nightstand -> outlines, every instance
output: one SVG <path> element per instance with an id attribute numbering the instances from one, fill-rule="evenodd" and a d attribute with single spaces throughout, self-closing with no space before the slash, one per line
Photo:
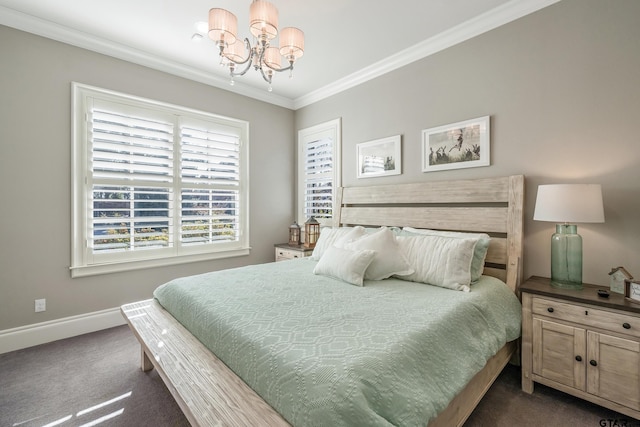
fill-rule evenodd
<path id="1" fill-rule="evenodd" d="M 290 259 L 307 257 L 312 255 L 313 251 L 313 248 L 306 248 L 302 245 L 290 245 L 287 243 L 283 243 L 281 244 L 275 244 L 275 260 L 276 262 Z"/>
<path id="2" fill-rule="evenodd" d="M 533 276 L 521 285 L 523 313 L 522 326 L 522 390 L 532 394 L 536 382 L 584 399 L 640 420 L 640 306 L 625 299 L 623 295 L 611 292 L 608 298 L 598 296 L 597 289 L 609 289 L 604 286 L 583 284 L 583 289 L 575 290 L 551 288 L 550 279 Z"/>

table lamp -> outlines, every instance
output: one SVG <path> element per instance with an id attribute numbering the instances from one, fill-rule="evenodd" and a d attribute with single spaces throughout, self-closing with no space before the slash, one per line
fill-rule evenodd
<path id="1" fill-rule="evenodd" d="M 559 288 L 582 289 L 582 238 L 577 232 L 577 223 L 604 223 L 604 215 L 601 186 L 597 184 L 553 184 L 538 186 L 534 215 L 534 220 L 556 222 L 556 232 L 552 235 L 551 244 L 551 285 Z"/>

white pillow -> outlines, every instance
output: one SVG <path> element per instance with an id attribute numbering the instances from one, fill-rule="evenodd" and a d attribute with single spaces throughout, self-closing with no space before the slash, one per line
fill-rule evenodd
<path id="1" fill-rule="evenodd" d="M 487 233 L 471 233 L 461 232 L 445 231 L 426 229 L 417 229 L 410 227 L 403 227 L 403 235 L 407 235 L 405 233 L 425 235 L 432 235 L 448 237 L 467 238 L 477 239 L 478 241 L 475 247 L 471 267 L 471 281 L 474 282 L 480 278 L 484 269 L 484 264 L 491 238 Z"/>
<path id="2" fill-rule="evenodd" d="M 352 228 L 347 228 L 349 231 L 343 234 L 339 234 L 336 238 L 333 245 L 337 247 L 343 248 L 350 243 L 360 238 L 366 234 L 366 229 L 361 226 L 356 226 Z"/>
<path id="3" fill-rule="evenodd" d="M 385 227 L 387 226 L 382 226 L 380 227 L 365 227 L 365 232 L 369 234 L 374 233 L 378 231 L 382 228 L 387 228 L 393 232 L 396 236 L 400 235 L 402 233 L 402 229 L 398 227 L 393 226 Z"/>
<path id="4" fill-rule="evenodd" d="M 401 236 L 397 238 L 400 247 L 414 270 L 412 274 L 397 277 L 404 280 L 425 283 L 446 288 L 468 292 L 471 281 L 470 267 L 477 239 L 467 239 L 428 235 L 416 235 L 414 236 Z"/>
<path id="5" fill-rule="evenodd" d="M 375 253 L 373 250 L 352 250 L 331 246 L 325 250 L 322 257 L 313 270 L 313 274 L 327 276 L 341 280 L 357 286 L 363 286 L 365 272 L 373 260 Z"/>
<path id="6" fill-rule="evenodd" d="M 358 226 L 356 227 L 351 227 L 329 228 L 331 227 L 322 228 L 320 234 L 319 238 L 310 257 L 312 259 L 318 261 L 322 258 L 324 252 L 330 247 L 335 245 L 343 248 L 349 242 L 365 234 L 365 230 L 364 227 Z"/>
<path id="7" fill-rule="evenodd" d="M 400 249 L 394 233 L 386 227 L 384 227 L 374 233 L 366 235 L 346 245 L 345 248 L 355 250 L 372 250 L 376 252 L 372 263 L 367 269 L 365 273 L 365 279 L 370 280 L 380 280 L 388 278 L 395 274 L 400 275 L 412 274 L 413 272 L 406 258 Z"/>

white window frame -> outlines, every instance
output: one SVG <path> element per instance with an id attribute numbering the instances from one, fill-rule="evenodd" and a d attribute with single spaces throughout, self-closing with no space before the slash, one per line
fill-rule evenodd
<path id="1" fill-rule="evenodd" d="M 305 213 L 305 181 L 307 176 L 306 172 L 305 163 L 306 155 L 305 151 L 308 144 L 325 138 L 329 138 L 334 142 L 333 146 L 332 191 L 332 212 L 336 212 L 336 191 L 341 185 L 341 118 L 329 121 L 307 128 L 298 131 L 297 172 L 297 203 L 296 218 L 301 227 L 304 228 L 304 223 L 309 219 Z M 322 226 L 331 226 L 333 222 L 332 218 L 318 220 Z"/>
<path id="2" fill-rule="evenodd" d="M 250 251 L 249 241 L 249 122 L 212 114 L 205 112 L 94 87 L 74 82 L 72 88 L 72 258 L 70 268 L 72 277 L 79 277 L 192 262 L 248 255 Z M 92 105 L 97 102 L 120 103 L 124 109 L 133 108 L 150 110 L 152 114 L 169 118 L 174 125 L 174 157 L 179 157 L 180 127 L 184 123 L 212 123 L 216 126 L 232 128 L 239 136 L 239 185 L 233 188 L 239 191 L 239 233 L 237 240 L 221 243 L 192 246 L 181 246 L 178 238 L 174 238 L 173 246 L 168 249 L 125 252 L 109 257 L 94 257 L 89 246 L 89 215 L 92 197 L 91 168 L 91 154 L 89 150 L 91 127 L 89 120 Z M 175 191 L 181 188 L 180 178 L 175 178 L 173 207 L 174 213 L 172 227 L 179 227 L 180 219 L 180 193 Z M 179 167 L 179 161 L 174 161 L 174 170 Z"/>

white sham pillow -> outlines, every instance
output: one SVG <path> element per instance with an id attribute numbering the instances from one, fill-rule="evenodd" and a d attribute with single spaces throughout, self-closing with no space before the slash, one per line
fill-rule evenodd
<path id="1" fill-rule="evenodd" d="M 408 261 L 400 249 L 394 233 L 385 226 L 372 234 L 368 234 L 344 246 L 346 249 L 359 250 L 372 250 L 376 252 L 372 263 L 367 269 L 365 273 L 365 279 L 370 280 L 380 280 L 385 279 L 394 275 L 404 275 L 414 273 Z"/>
<path id="2" fill-rule="evenodd" d="M 366 233 L 364 227 L 357 226 L 355 227 L 344 227 L 334 228 L 326 227 L 321 229 L 320 235 L 310 258 L 317 261 L 321 259 L 324 253 L 329 247 L 334 246 L 344 247 L 348 243 L 358 238 Z"/>
<path id="3" fill-rule="evenodd" d="M 316 265 L 313 271 L 314 274 L 326 276 L 341 280 L 357 286 L 364 286 L 364 280 L 365 272 L 373 260 L 376 252 L 372 250 L 353 250 L 331 246 L 325 250 L 320 260 Z"/>
<path id="4" fill-rule="evenodd" d="M 338 235 L 335 240 L 333 245 L 337 247 L 343 248 L 350 243 L 360 238 L 366 234 L 366 229 L 361 226 L 356 226 L 352 228 L 347 228 L 350 230 L 343 234 Z"/>
<path id="5" fill-rule="evenodd" d="M 408 260 L 410 265 L 415 271 L 411 274 L 397 277 L 404 280 L 424 283 L 451 289 L 468 292 L 470 290 L 471 276 L 470 271 L 474 248 L 477 243 L 477 239 L 467 239 L 430 235 L 416 235 L 412 236 L 399 236 L 397 240 L 402 251 Z"/>
<path id="6" fill-rule="evenodd" d="M 390 226 L 382 226 L 380 227 L 364 227 L 365 231 L 369 234 L 374 233 L 378 231 L 382 228 L 387 228 L 393 232 L 396 236 L 400 235 L 402 233 L 402 229 L 400 227 Z"/>
<path id="7" fill-rule="evenodd" d="M 442 236 L 446 237 L 467 238 L 477 239 L 478 241 L 475 247 L 471 267 L 471 281 L 474 282 L 480 278 L 483 272 L 485 261 L 491 238 L 487 233 L 472 233 L 434 230 L 428 229 L 417 229 L 410 227 L 404 227 L 402 235 L 413 234 Z"/>

